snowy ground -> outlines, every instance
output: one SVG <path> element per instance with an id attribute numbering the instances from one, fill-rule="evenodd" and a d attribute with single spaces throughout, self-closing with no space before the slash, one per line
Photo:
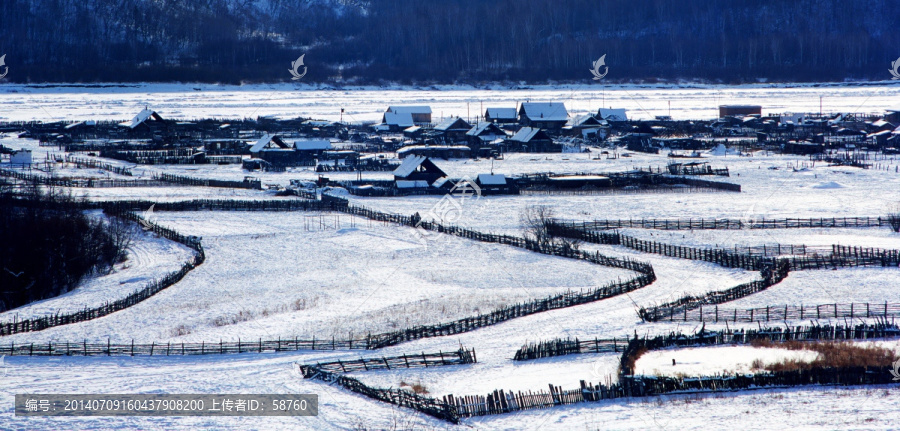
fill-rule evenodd
<path id="1" fill-rule="evenodd" d="M 0 428 L 56 429 L 488 429 L 746 429 L 893 429 L 899 421 L 896 385 L 877 388 L 809 388 L 603 402 L 467 420 L 457 427 L 291 374 L 293 364 L 458 349 L 460 345 L 477 349 L 478 364 L 437 369 L 362 373 L 362 381 L 389 387 L 421 381 L 432 395 L 484 395 L 495 389 L 545 391 L 549 383 L 575 389 L 581 379 L 599 384 L 616 371 L 617 355 L 577 355 L 517 363 L 510 359 L 524 343 L 557 338 L 623 337 L 699 329 L 697 322 L 641 324 L 635 308 L 669 301 L 683 295 L 723 289 L 758 278 L 758 273 L 636 252 L 623 247 L 582 244 L 584 249 L 651 262 L 659 280 L 629 294 L 579 306 L 532 315 L 456 336 L 423 339 L 373 352 L 309 352 L 174 358 L 4 358 L 0 364 Z M 154 221 L 187 234 L 202 236 L 208 261 L 173 286 L 137 306 L 94 321 L 1 338 L 0 342 L 88 341 L 207 341 L 320 335 L 342 337 L 455 319 L 508 304 L 632 277 L 630 272 L 445 236 L 423 242 L 411 229 L 336 214 L 207 212 L 169 213 L 156 211 Z M 436 119 L 450 115 L 475 116 L 483 106 L 512 106 L 524 100 L 565 101 L 571 112 L 594 110 L 601 104 L 630 108 L 636 118 L 663 114 L 670 98 L 675 118 L 713 118 L 718 103 L 760 103 L 765 111 L 818 111 L 819 95 L 824 95 L 825 111 L 877 111 L 896 106 L 900 85 L 867 86 L 615 87 L 596 86 L 535 88 L 511 91 L 500 89 L 330 89 L 283 86 L 231 86 L 141 85 L 99 89 L 13 85 L 0 86 L 0 104 L 16 108 L 0 112 L 0 119 L 76 120 L 103 119 L 127 120 L 148 103 L 165 117 L 190 119 L 228 112 L 237 117 L 306 115 L 337 120 L 342 106 L 351 121 L 375 121 L 388 104 L 431 104 Z M 576 220 L 632 218 L 739 218 L 878 216 L 899 200 L 900 173 L 820 165 L 801 171 L 789 169 L 807 158 L 757 153 L 752 157 L 708 156 L 711 166 L 730 168 L 731 178 L 709 178 L 742 184 L 743 192 L 489 196 L 466 201 L 455 224 L 494 233 L 522 234 L 521 212 L 531 205 L 550 205 L 557 217 Z M 321 415 L 315 419 L 241 418 L 22 419 L 12 416 L 12 396 L 22 392 L 319 393 Z M 723 305 L 729 307 L 859 302 L 899 302 L 896 267 L 795 272 L 770 290 Z M 886 228 L 664 232 L 628 228 L 628 234 L 663 242 L 707 247 L 762 244 L 851 245 L 898 249 L 900 242 Z M 90 279 L 72 293 L 0 315 L 0 319 L 81 307 L 139 283 L 175 268 L 190 255 L 190 250 L 163 240 L 143 236 L 135 245 L 132 258 L 111 275 Z M 590 154 L 508 154 L 505 160 L 436 160 L 454 178 L 485 173 L 604 172 L 667 164 L 665 154 L 597 160 L 597 150 Z M 272 192 L 201 187 L 78 189 L 72 193 L 92 199 L 272 199 Z M 353 204 L 428 218 L 440 196 L 350 199 Z M 247 176 L 237 165 L 216 166 L 137 166 L 135 178 L 148 178 L 155 172 L 234 180 Z M 725 368 L 752 361 L 739 352 L 721 355 L 718 350 L 700 349 L 677 362 Z M 286 185 L 292 179 L 314 179 L 319 175 L 307 167 L 281 173 L 252 173 L 266 183 Z M 13 148 L 33 148 L 37 160 L 56 150 L 5 135 L 0 143 Z M 98 171 L 65 168 L 56 174 L 106 176 Z M 327 173 L 328 178 L 353 179 L 356 173 Z M 671 362 L 672 351 L 664 351 L 656 368 Z M 367 179 L 391 178 L 387 172 L 363 174 Z M 898 159 L 877 162 L 896 167 Z"/>

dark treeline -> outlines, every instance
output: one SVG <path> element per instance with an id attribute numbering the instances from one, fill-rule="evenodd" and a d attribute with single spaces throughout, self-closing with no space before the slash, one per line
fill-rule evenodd
<path id="1" fill-rule="evenodd" d="M 304 81 L 333 83 L 526 81 L 538 83 L 553 80 L 590 82 L 590 63 L 604 53 L 610 69 L 606 81 L 705 80 L 717 82 L 842 80 L 847 79 L 889 79 L 888 65 L 900 55 L 900 9 L 893 0 L 802 0 L 761 2 L 753 0 L 662 0 L 644 1 L 622 0 L 458 0 L 415 2 L 404 0 L 269 0 L 265 1 L 209 0 L 188 2 L 171 0 L 6 0 L 0 3 L 0 55 L 5 53 L 10 72 L 6 79 L 18 82 L 161 81 L 249 82 L 289 80 L 288 67 L 303 52 L 309 69 Z"/>
<path id="2" fill-rule="evenodd" d="M 71 290 L 87 275 L 94 271 L 103 271 L 122 258 L 133 236 L 134 224 L 115 218 L 108 222 L 90 217 L 73 205 L 71 196 L 55 192 L 40 192 L 32 189 L 27 199 L 27 204 L 6 194 L 0 194 L 0 282 L 0 312 L 35 301 L 53 297 Z"/>

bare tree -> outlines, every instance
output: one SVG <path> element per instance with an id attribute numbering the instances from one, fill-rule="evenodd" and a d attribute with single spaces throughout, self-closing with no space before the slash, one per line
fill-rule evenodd
<path id="1" fill-rule="evenodd" d="M 889 225 L 894 232 L 900 233 L 900 202 L 891 207 L 888 213 L 887 218 Z"/>
<path id="2" fill-rule="evenodd" d="M 552 244 L 552 237 L 549 232 L 548 224 L 553 216 L 553 211 L 550 207 L 534 205 L 525 208 L 520 216 L 520 221 L 523 226 L 523 231 L 524 237 L 528 240 L 536 242 L 539 247 L 543 248 Z"/>
<path id="3" fill-rule="evenodd" d="M 561 237 L 555 237 L 550 230 L 550 224 L 552 223 L 554 214 L 552 209 L 547 206 L 527 206 L 520 216 L 520 220 L 523 226 L 524 236 L 527 240 L 534 241 L 542 249 L 550 247 L 558 247 L 565 251 L 573 251 L 578 249 L 580 243 L 578 240 Z"/>

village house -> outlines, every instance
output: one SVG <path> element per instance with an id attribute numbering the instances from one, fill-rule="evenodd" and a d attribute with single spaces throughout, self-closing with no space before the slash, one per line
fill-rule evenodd
<path id="1" fill-rule="evenodd" d="M 617 109 L 609 108 L 599 108 L 596 117 L 599 120 L 610 122 L 621 122 L 628 121 L 626 109 L 622 109 L 618 108 Z"/>
<path id="2" fill-rule="evenodd" d="M 472 127 L 468 122 L 458 117 L 448 117 L 432 129 L 436 132 L 448 142 L 453 142 L 465 140 L 466 134 Z"/>
<path id="3" fill-rule="evenodd" d="M 555 144 L 550 136 L 544 131 L 538 128 L 524 127 L 513 136 L 506 141 L 506 151 L 532 152 L 536 153 L 557 152 L 561 152 L 562 148 L 560 144 Z"/>
<path id="4" fill-rule="evenodd" d="M 430 125 L 432 122 L 432 109 L 428 106 L 389 106 L 385 113 L 385 117 L 389 114 L 400 114 L 404 118 L 407 113 L 411 119 L 413 124 L 409 124 L 407 127 L 414 125 Z M 383 119 L 382 123 L 388 123 Z"/>
<path id="5" fill-rule="evenodd" d="M 516 109 L 514 108 L 486 108 L 484 116 L 484 121 L 493 123 L 504 124 L 513 124 L 518 121 Z"/>
<path id="6" fill-rule="evenodd" d="M 565 125 L 568 120 L 568 113 L 563 103 L 531 103 L 527 102 L 521 104 L 518 112 L 519 120 L 519 124 L 523 126 L 551 130 L 559 130 Z"/>
<path id="7" fill-rule="evenodd" d="M 582 115 L 569 120 L 562 130 L 563 134 L 567 136 L 573 136 L 580 137 L 584 139 L 602 139 L 606 137 L 609 127 L 608 123 L 604 120 L 602 122 L 592 115 Z"/>

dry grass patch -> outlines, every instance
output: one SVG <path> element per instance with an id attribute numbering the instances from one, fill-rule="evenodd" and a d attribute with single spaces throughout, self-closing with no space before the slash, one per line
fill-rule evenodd
<path id="1" fill-rule="evenodd" d="M 864 367 L 873 367 L 892 366 L 894 352 L 890 349 L 870 345 L 864 346 L 851 342 L 813 342 L 791 341 L 780 343 L 776 343 L 766 340 L 756 340 L 750 343 L 753 347 L 766 348 L 781 348 L 791 350 L 806 350 L 818 353 L 818 357 L 811 361 L 792 359 L 784 359 L 776 363 L 766 364 L 759 360 L 755 360 L 751 365 L 756 369 L 763 369 L 774 372 L 779 371 L 790 371 L 815 368 Z"/>
<path id="2" fill-rule="evenodd" d="M 411 384 L 401 380 L 400 385 L 400 389 L 406 388 L 416 394 L 420 395 L 424 395 L 429 393 L 426 386 L 419 381 L 415 382 Z"/>

